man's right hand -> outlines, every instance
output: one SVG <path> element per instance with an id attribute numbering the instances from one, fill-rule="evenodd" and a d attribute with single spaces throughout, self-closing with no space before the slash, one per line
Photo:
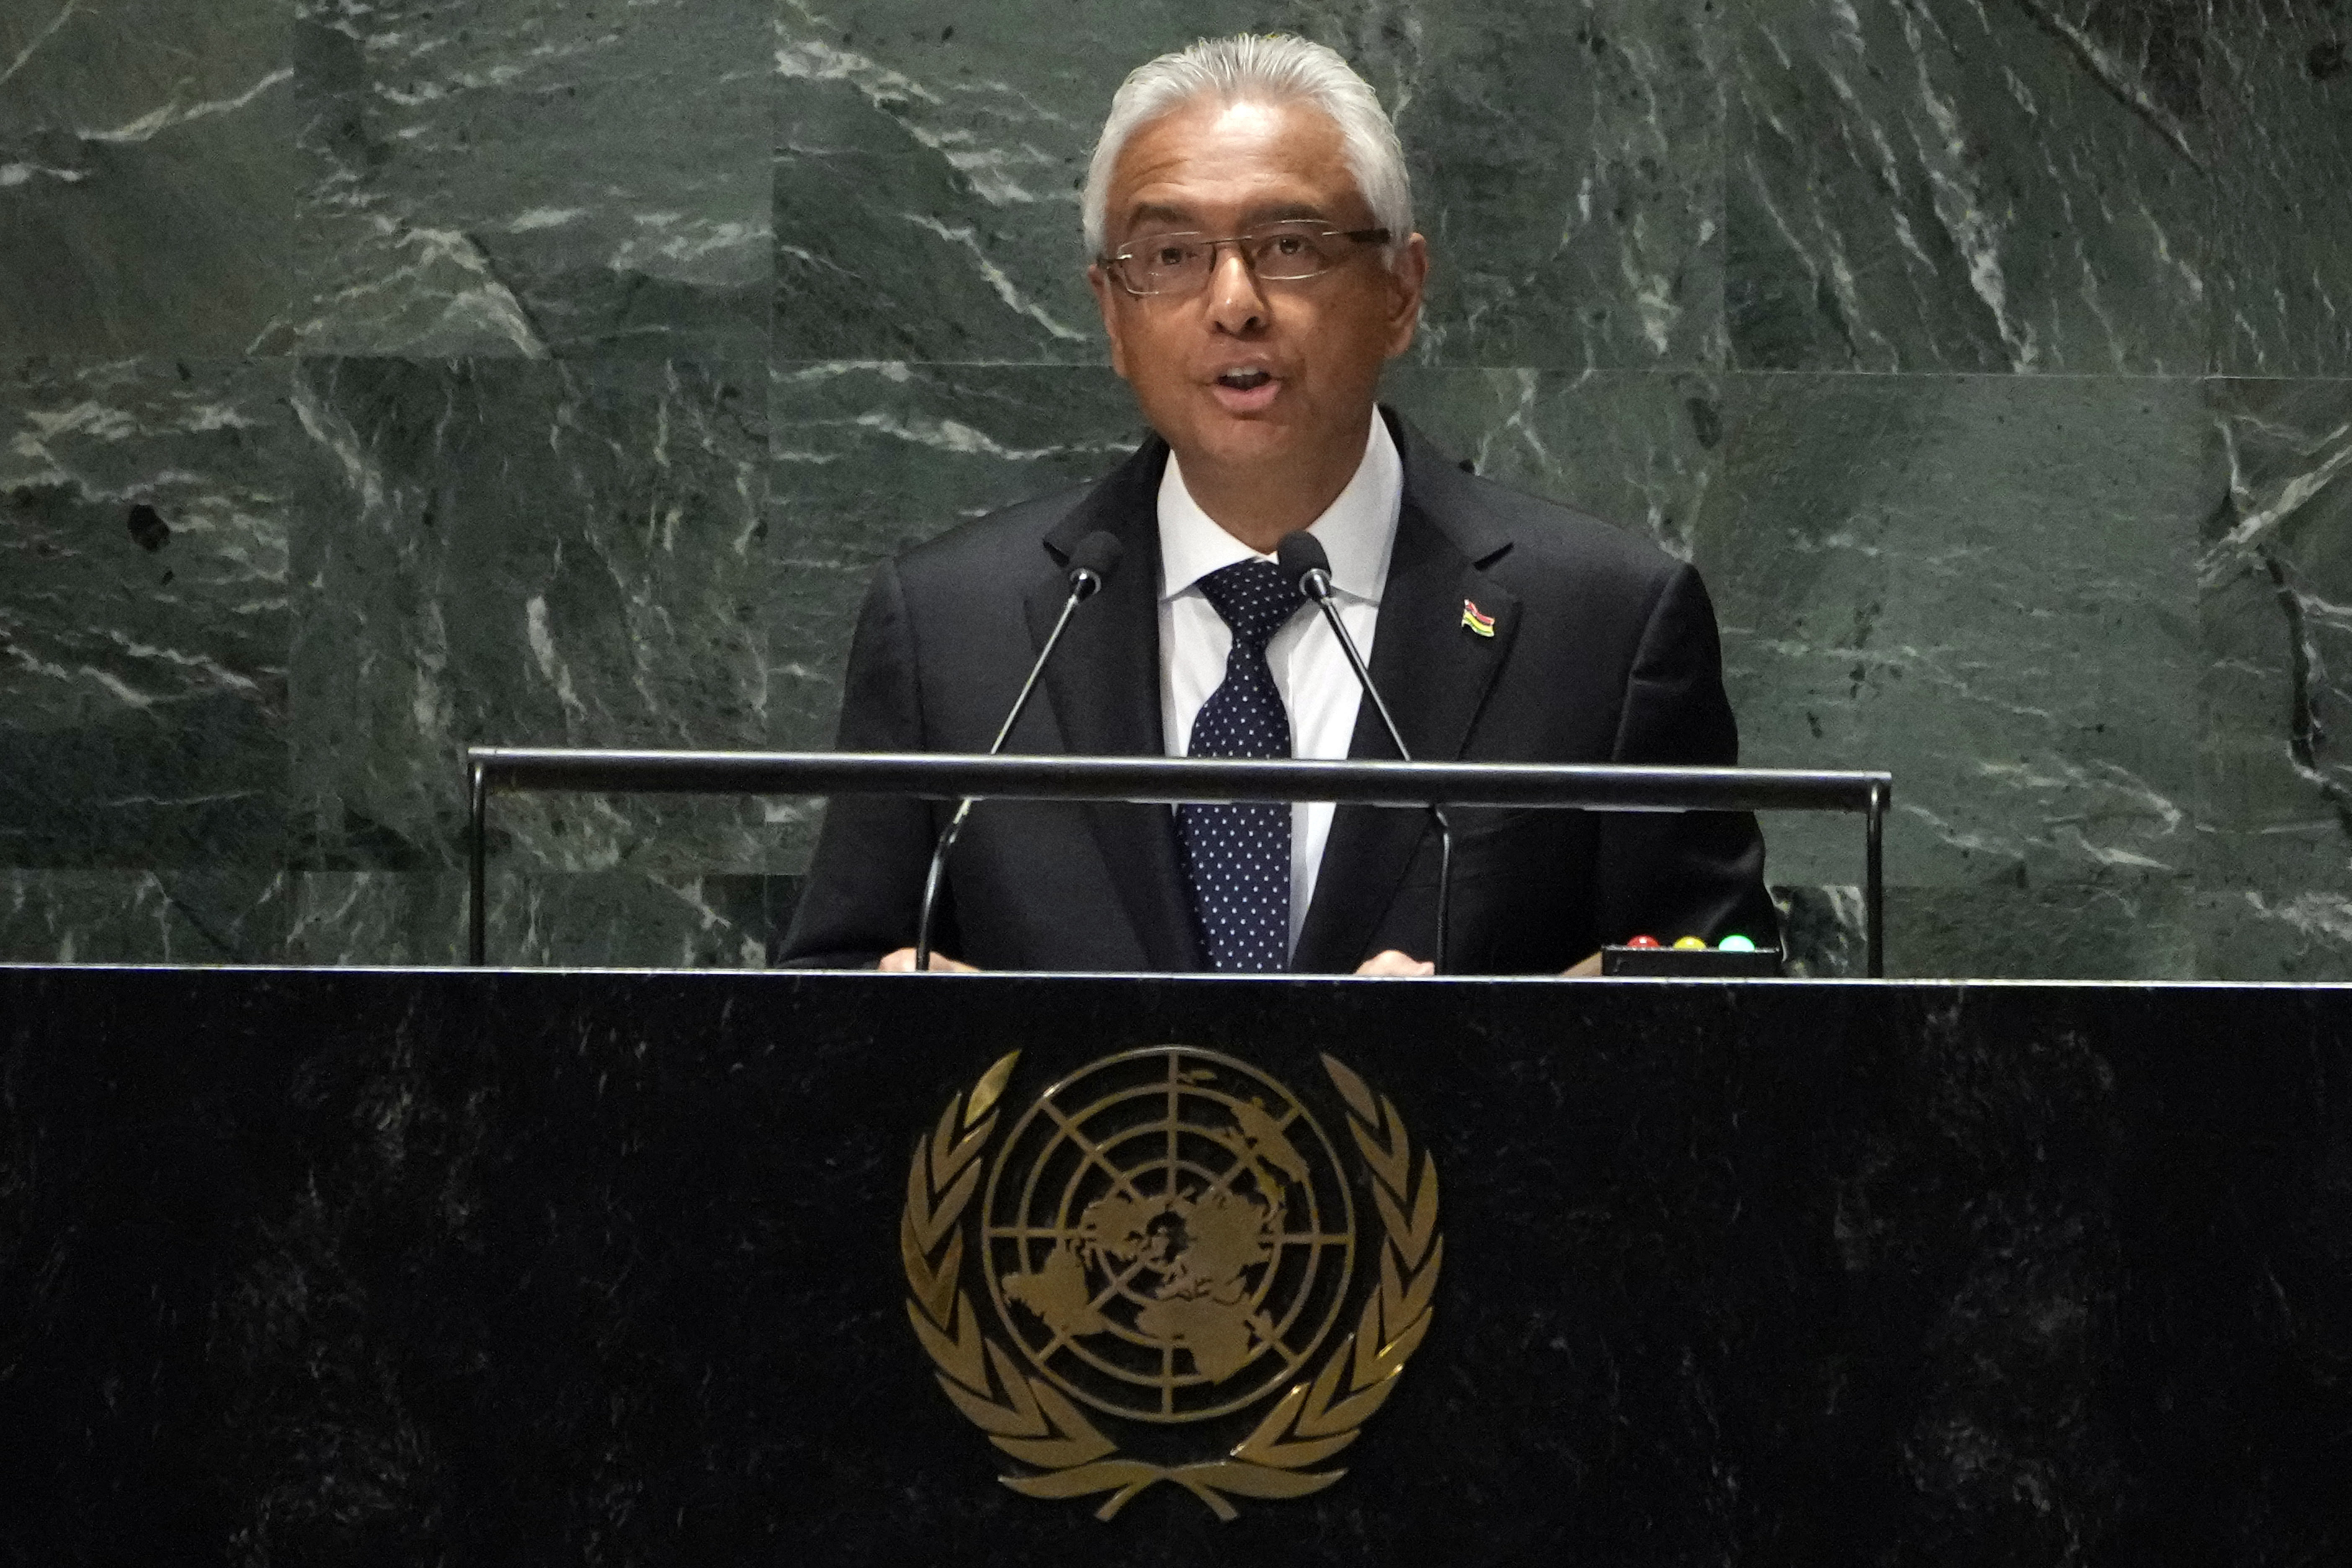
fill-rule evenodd
<path id="1" fill-rule="evenodd" d="M 881 958 L 876 967 L 882 972 L 913 973 L 915 969 L 915 949 L 908 947 L 897 950 Z M 930 972 L 978 973 L 976 967 L 964 963 L 934 951 L 929 955 L 929 968 Z"/>

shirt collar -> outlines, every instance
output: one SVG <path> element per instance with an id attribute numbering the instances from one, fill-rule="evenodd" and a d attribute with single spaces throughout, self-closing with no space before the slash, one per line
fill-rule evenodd
<path id="1" fill-rule="evenodd" d="M 1308 530 L 1324 547 L 1330 562 L 1333 587 L 1339 593 L 1377 605 L 1383 591 L 1402 501 L 1402 463 L 1384 417 L 1374 410 L 1363 458 L 1349 483 Z M 1211 573 L 1258 554 L 1213 521 L 1189 494 L 1175 454 L 1170 453 L 1160 482 L 1157 503 L 1162 578 L 1160 598 L 1171 599 Z"/>

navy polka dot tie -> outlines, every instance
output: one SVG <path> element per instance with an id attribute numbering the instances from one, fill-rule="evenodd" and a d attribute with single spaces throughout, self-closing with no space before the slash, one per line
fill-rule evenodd
<path id="1" fill-rule="evenodd" d="M 1291 807 L 1287 804 L 1180 805 L 1179 825 L 1195 912 L 1212 968 L 1221 971 L 1265 972 L 1286 969 L 1289 919 Z M 1213 758 L 1288 758 L 1292 750 L 1289 720 L 1265 657 L 1266 643 L 1304 601 L 1297 584 L 1271 562 L 1253 559 L 1233 563 L 1201 579 L 1200 587 L 1234 634 L 1223 680 L 1201 709 L 1191 731 L 1189 755 Z"/>

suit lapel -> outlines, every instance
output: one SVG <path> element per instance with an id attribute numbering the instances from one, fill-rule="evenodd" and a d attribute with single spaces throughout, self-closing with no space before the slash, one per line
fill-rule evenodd
<path id="1" fill-rule="evenodd" d="M 1478 517 L 1468 485 L 1441 456 L 1390 415 L 1404 460 L 1404 493 L 1369 668 L 1417 762 L 1458 761 L 1487 691 L 1507 657 L 1519 618 L 1520 602 L 1479 568 L 1507 550 L 1510 541 Z M 1298 972 L 1352 970 L 1385 915 L 1429 823 L 1424 812 L 1342 805 L 1337 809 L 1292 965 Z M 1349 757 L 1392 760 L 1396 753 L 1371 703 L 1360 704 Z M 1481 636 L 1465 623 L 1467 604 L 1494 619 L 1493 636 Z"/>
<path id="2" fill-rule="evenodd" d="M 1122 542 L 1121 564 L 1097 596 L 1076 613 L 1043 679 L 1067 752 L 1074 755 L 1162 755 L 1158 602 L 1159 549 L 1156 496 L 1168 449 L 1155 437 L 1086 497 L 1044 541 L 1053 565 L 1024 602 L 1033 648 L 1041 648 L 1067 595 L 1060 567 L 1080 539 L 1100 529 Z M 1202 962 L 1177 854 L 1172 815 L 1165 805 L 1113 803 L 1087 806 L 1100 851 L 1149 963 L 1163 971 L 1198 969 Z"/>

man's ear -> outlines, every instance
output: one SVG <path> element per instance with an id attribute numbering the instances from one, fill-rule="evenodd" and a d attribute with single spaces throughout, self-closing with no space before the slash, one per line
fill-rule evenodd
<path id="1" fill-rule="evenodd" d="M 1391 295 L 1388 358 L 1404 353 L 1413 341 L 1423 303 L 1429 266 L 1428 252 L 1424 237 L 1417 232 L 1409 237 L 1388 270 Z"/>
<path id="2" fill-rule="evenodd" d="M 1113 369 L 1123 380 L 1128 378 L 1118 310 L 1118 289 L 1099 264 L 1090 264 L 1087 272 L 1087 280 L 1096 298 L 1110 347 Z"/>

